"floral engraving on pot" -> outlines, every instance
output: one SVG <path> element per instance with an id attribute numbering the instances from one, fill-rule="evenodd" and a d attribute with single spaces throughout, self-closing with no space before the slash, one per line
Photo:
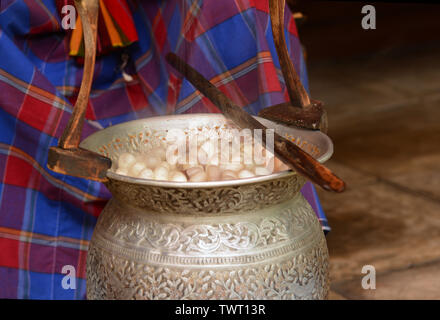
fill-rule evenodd
<path id="1" fill-rule="evenodd" d="M 88 280 L 87 295 L 89 299 L 325 299 L 329 288 L 328 271 L 328 253 L 325 241 L 323 237 L 319 243 L 298 255 L 291 256 L 287 259 L 274 263 L 230 269 L 184 269 L 155 266 L 124 259 L 93 246 L 90 248 L 87 268 Z"/>
<path id="2" fill-rule="evenodd" d="M 198 214 L 227 213 L 240 212 L 254 210 L 280 203 L 289 199 L 300 190 L 302 186 L 305 182 L 304 178 L 297 175 L 292 175 L 285 178 L 247 185 L 240 185 L 225 187 L 201 188 L 182 188 L 160 187 L 148 185 L 142 185 L 111 179 L 105 184 L 114 196 L 122 202 L 130 204 L 140 208 L 158 212 L 189 214 L 193 215 Z"/>
<path id="3" fill-rule="evenodd" d="M 176 254 L 194 254 L 223 253 L 239 251 L 246 251 L 257 248 L 265 248 L 270 245 L 275 244 L 281 245 L 287 241 L 304 237 L 304 230 L 309 230 L 311 226 L 306 225 L 316 221 L 311 217 L 305 201 L 295 201 L 296 209 L 288 208 L 276 215 L 266 217 L 254 222 L 244 221 L 235 223 L 193 224 L 185 226 L 174 223 L 161 223 L 141 215 L 119 214 L 122 209 L 117 206 L 110 212 L 106 212 L 96 229 L 102 234 L 107 234 L 106 238 L 112 238 L 122 243 L 129 243 L 144 249 L 153 248 Z"/>

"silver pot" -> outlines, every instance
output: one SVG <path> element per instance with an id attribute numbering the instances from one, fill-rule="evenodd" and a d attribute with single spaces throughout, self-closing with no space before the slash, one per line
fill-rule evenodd
<path id="1" fill-rule="evenodd" d="M 320 224 L 313 210 L 299 191 L 306 180 L 292 171 L 245 179 L 202 183 L 144 180 L 119 175 L 110 170 L 107 175 L 109 180 L 106 184 L 113 196 L 100 215 L 90 243 L 87 260 L 87 299 L 326 299 L 329 288 L 329 271 L 327 246 Z M 188 128 L 195 131 L 198 127 L 221 128 L 233 125 L 220 114 L 189 114 L 157 117 L 133 121 L 110 127 L 93 134 L 81 143 L 81 147 L 107 156 L 115 162 L 119 153 L 127 151 L 141 151 L 144 146 L 162 142 L 168 128 Z M 256 117 L 261 122 L 283 136 L 291 137 L 322 163 L 334 152 L 331 140 L 321 132 L 290 128 Z"/>

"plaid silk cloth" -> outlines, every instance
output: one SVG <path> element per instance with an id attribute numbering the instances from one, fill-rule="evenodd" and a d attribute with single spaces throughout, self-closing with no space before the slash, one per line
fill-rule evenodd
<path id="1" fill-rule="evenodd" d="M 54 0 L 0 0 L 0 15 L 0 298 L 59 299 L 85 299 L 85 265 L 88 245 L 97 217 L 111 195 L 101 183 L 54 173 L 46 168 L 48 148 L 56 145 L 69 118 L 80 86 L 83 66 L 70 55 L 70 36 L 61 26 L 62 17 Z M 200 95 L 165 62 L 164 55 L 172 50 L 197 69 L 249 113 L 255 114 L 262 108 L 286 101 L 287 95 L 273 42 L 266 0 L 180 0 L 158 1 L 126 0 L 123 5 L 128 9 L 139 40 L 130 45 L 98 56 L 94 80 L 83 133 L 83 138 L 100 129 L 129 120 L 172 113 L 219 112 L 208 100 Z M 288 49 L 304 84 L 308 83 L 295 23 L 290 12 L 286 8 L 285 23 Z M 324 229 L 328 228 L 313 186 L 308 183 L 302 191 L 320 219 Z M 76 271 L 76 289 L 62 289 L 63 270 L 64 265 L 72 265 Z"/>

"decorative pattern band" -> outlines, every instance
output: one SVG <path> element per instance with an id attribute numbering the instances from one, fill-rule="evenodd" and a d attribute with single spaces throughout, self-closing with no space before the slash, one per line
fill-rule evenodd
<path id="1" fill-rule="evenodd" d="M 133 206 L 151 211 L 166 213 L 176 213 L 190 215 L 203 215 L 236 213 L 256 210 L 278 204 L 288 200 L 297 193 L 305 183 L 304 178 L 295 174 L 280 179 L 251 184 L 240 185 L 225 187 L 201 188 L 169 188 L 146 185 L 140 185 L 112 179 L 105 184 L 116 199 Z"/>
<path id="2" fill-rule="evenodd" d="M 267 262 L 274 259 L 278 259 L 288 255 L 290 256 L 296 253 L 296 251 L 306 249 L 309 247 L 316 245 L 316 238 L 313 234 L 309 233 L 303 239 L 296 241 L 290 241 L 284 245 L 257 251 L 249 254 L 212 256 L 181 256 L 165 254 L 159 252 L 141 251 L 134 249 L 128 249 L 107 241 L 98 235 L 94 240 L 94 245 L 101 250 L 114 253 L 118 256 L 135 261 L 165 266 L 208 267 L 226 267 L 236 265 L 254 264 L 261 262 Z"/>

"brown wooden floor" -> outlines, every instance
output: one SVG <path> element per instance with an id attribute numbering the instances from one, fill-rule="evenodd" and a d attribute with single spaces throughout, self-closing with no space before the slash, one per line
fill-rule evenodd
<path id="1" fill-rule="evenodd" d="M 336 60 L 309 61 L 310 86 L 313 98 L 325 101 L 329 115 L 329 136 L 334 140 L 335 150 L 333 157 L 327 165 L 347 181 L 348 187 L 345 193 L 337 194 L 319 191 L 320 197 L 332 229 L 327 238 L 331 259 L 332 299 L 440 299 L 440 44 L 414 50 L 404 49 L 373 54 L 362 58 L 347 58 Z M 361 270 L 363 265 L 373 265 L 377 272 L 376 290 L 364 290 L 361 286 Z"/>

